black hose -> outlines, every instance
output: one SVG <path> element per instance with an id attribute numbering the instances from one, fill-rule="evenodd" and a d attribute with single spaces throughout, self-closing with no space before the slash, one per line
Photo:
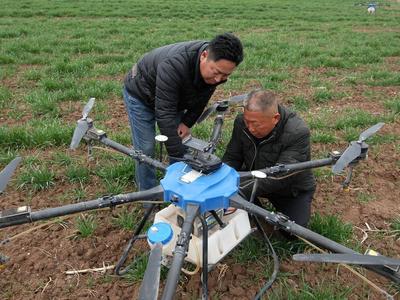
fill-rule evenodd
<path id="1" fill-rule="evenodd" d="M 261 298 L 265 293 L 271 287 L 273 283 L 276 279 L 279 271 L 279 259 L 267 235 L 263 229 L 257 216 L 254 216 L 254 217 L 257 227 L 262 233 L 267 245 L 271 251 L 271 255 L 273 259 L 274 263 L 273 272 L 270 279 L 269 279 L 259 291 L 255 297 L 254 299 L 256 300 L 261 299 Z"/>
<path id="2" fill-rule="evenodd" d="M 208 228 L 207 223 L 204 216 L 199 216 L 200 219 L 202 224 L 202 236 L 203 240 L 202 244 L 202 254 L 203 262 L 202 267 L 203 265 L 202 276 L 202 300 L 207 300 L 208 298 Z"/>

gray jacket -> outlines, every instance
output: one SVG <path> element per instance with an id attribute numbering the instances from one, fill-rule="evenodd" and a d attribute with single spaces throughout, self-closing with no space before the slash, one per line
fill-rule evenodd
<path id="1" fill-rule="evenodd" d="M 242 114 L 237 116 L 235 120 L 231 139 L 222 160 L 235 169 L 248 171 L 271 167 L 277 164 L 288 164 L 307 161 L 310 160 L 310 132 L 304 121 L 293 112 L 279 105 L 280 120 L 277 124 L 272 132 L 257 145 L 256 140 L 250 133 L 245 125 Z M 315 190 L 315 180 L 311 170 L 306 170 L 281 180 L 275 180 L 267 178 L 260 182 L 260 189 L 268 193 L 295 197 L 300 191 L 310 191 Z"/>
<path id="2" fill-rule="evenodd" d="M 216 85 L 209 85 L 205 83 L 200 73 L 200 69 L 199 65 L 201 52 L 206 49 L 208 42 L 202 41 L 190 41 L 168 45 L 155 49 L 143 56 L 136 65 L 136 74 L 132 74 L 132 70 L 127 74 L 124 84 L 128 92 L 133 96 L 155 111 L 156 121 L 161 133 L 169 138 L 166 144 L 169 155 L 179 157 L 183 155 L 184 149 L 180 138 L 177 133 L 176 121 L 180 112 L 184 112 L 181 120 L 187 127 L 192 127 L 204 109 L 216 88 Z"/>

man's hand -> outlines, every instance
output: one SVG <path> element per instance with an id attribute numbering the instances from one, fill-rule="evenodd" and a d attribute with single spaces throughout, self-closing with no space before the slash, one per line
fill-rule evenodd
<path id="1" fill-rule="evenodd" d="M 178 126 L 177 132 L 180 138 L 182 139 L 186 137 L 186 136 L 190 134 L 190 128 L 185 125 L 186 124 L 180 123 Z"/>

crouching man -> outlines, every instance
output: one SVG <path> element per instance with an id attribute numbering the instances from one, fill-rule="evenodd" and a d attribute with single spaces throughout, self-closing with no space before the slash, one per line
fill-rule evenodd
<path id="1" fill-rule="evenodd" d="M 277 164 L 288 164 L 302 162 L 310 160 L 310 132 L 304 121 L 293 112 L 279 104 L 276 96 L 273 92 L 256 90 L 250 93 L 244 105 L 244 113 L 237 116 L 235 120 L 231 139 L 222 160 L 230 166 L 239 171 L 248 171 L 271 167 Z M 284 214 L 301 226 L 307 226 L 310 216 L 312 198 L 315 191 L 315 180 L 311 170 L 306 170 L 278 180 L 273 178 L 260 179 L 254 203 L 263 206 L 258 197 L 267 198 L 277 211 Z M 249 201 L 253 185 L 243 183 L 241 191 Z"/>

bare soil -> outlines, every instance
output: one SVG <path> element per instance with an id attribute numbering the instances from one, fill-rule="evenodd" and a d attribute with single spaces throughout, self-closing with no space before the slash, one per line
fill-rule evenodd
<path id="1" fill-rule="evenodd" d="M 88 238 L 81 238 L 77 235 L 74 216 L 64 217 L 62 221 L 37 223 L 0 230 L 0 241 L 9 238 L 9 242 L 0 246 L 0 252 L 10 257 L 10 261 L 0 267 L 0 283 L 1 299 L 137 299 L 140 282 L 131 283 L 114 275 L 111 271 L 72 275 L 66 275 L 66 270 L 76 270 L 115 265 L 132 233 L 116 228 L 111 222 L 111 218 L 120 208 L 113 211 L 105 210 L 98 213 L 98 226 L 94 235 Z M 355 168 L 354 177 L 349 189 L 344 191 L 339 188 L 345 177 L 319 178 L 312 210 L 323 215 L 332 214 L 354 225 L 355 234 L 359 240 L 365 239 L 363 245 L 364 249 L 369 247 L 391 257 L 399 257 L 400 249 L 399 238 L 390 233 L 390 222 L 400 216 L 399 196 L 398 187 L 400 175 L 399 148 L 389 144 L 384 144 L 371 147 L 368 160 L 362 162 Z M 344 288 L 352 288 L 349 299 L 385 299 L 381 293 L 346 269 L 332 264 L 314 264 L 298 263 L 288 259 L 281 262 L 280 271 L 289 274 L 286 281 L 293 289 L 301 289 L 303 281 L 312 287 L 316 287 L 323 282 L 334 283 Z M 235 263 L 232 258 L 226 258 L 209 275 L 209 289 L 211 298 L 228 299 L 252 299 L 268 278 L 260 278 L 261 266 L 256 262 L 241 264 Z M 14 207 L 26 204 L 28 198 L 33 210 L 61 205 L 69 202 L 62 196 L 78 187 L 61 180 L 53 188 L 30 195 L 24 190 L 16 190 L 14 183 L 1 198 L 0 209 Z M 329 102 L 329 106 L 339 114 L 347 107 L 361 108 L 373 113 L 381 114 L 385 111 L 382 103 L 365 99 L 363 92 L 367 89 L 379 92 L 387 98 L 400 93 L 398 87 L 375 87 L 356 86 L 347 88 L 347 99 L 340 99 Z M 200 275 L 182 276 L 175 299 L 199 299 L 200 283 Z M 121 97 L 107 102 L 111 118 L 106 124 L 109 131 L 117 130 L 128 124 Z M 287 83 L 292 86 L 282 96 L 283 102 L 294 94 L 313 95 L 306 78 L 310 70 L 304 69 L 299 71 L 296 82 Z M 369 271 L 362 272 L 379 287 L 392 293 L 396 292 L 389 281 Z M 399 119 L 394 123 L 385 125 L 381 132 L 400 136 Z M 86 190 L 89 199 L 94 199 L 97 191 L 101 189 L 101 182 L 92 182 Z M 149 250 L 144 241 L 139 243 L 133 252 L 139 254 Z M 315 144 L 312 151 L 333 150 L 324 145 Z M 65 122 L 71 122 L 79 117 L 79 104 L 74 105 L 74 110 L 78 112 Z M 371 195 L 371 200 L 365 203 L 359 199 L 360 193 Z M 330 78 L 336 86 L 341 86 L 342 77 Z M 219 90 L 213 99 L 219 99 L 226 96 Z M 339 149 L 347 147 L 344 141 L 335 146 Z M 50 150 L 40 151 L 40 155 L 46 155 Z M 278 289 L 279 282 L 273 285 L 272 289 Z M 316 70 L 322 74 L 325 70 Z M 365 231 L 369 229 L 382 231 Z M 313 108 L 317 114 L 319 109 Z"/>

